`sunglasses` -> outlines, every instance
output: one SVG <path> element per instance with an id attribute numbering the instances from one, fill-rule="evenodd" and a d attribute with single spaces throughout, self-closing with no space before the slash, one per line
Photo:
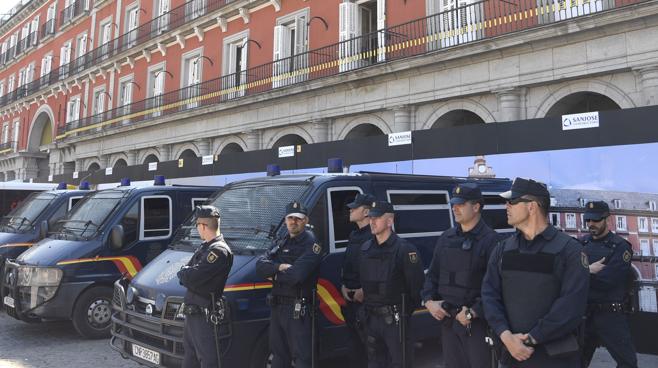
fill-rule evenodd
<path id="1" fill-rule="evenodd" d="M 533 200 L 521 197 L 517 197 L 519 198 L 510 199 L 506 201 L 507 204 L 512 205 L 516 205 L 516 204 L 524 202 L 525 203 L 533 202 Z"/>

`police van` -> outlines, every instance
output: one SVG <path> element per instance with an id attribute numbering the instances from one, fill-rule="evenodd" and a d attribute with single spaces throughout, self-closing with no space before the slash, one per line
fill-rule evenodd
<path id="1" fill-rule="evenodd" d="M 209 202 L 219 208 L 221 216 L 221 232 L 234 253 L 234 262 L 225 289 L 226 311 L 219 335 L 223 365 L 231 367 L 263 368 L 267 366 L 269 357 L 268 336 L 269 308 L 265 302 L 272 284 L 256 275 L 256 260 L 267 251 L 275 238 L 285 235 L 286 228 L 283 222 L 286 204 L 296 199 L 309 209 L 309 217 L 318 241 L 329 249 L 329 255 L 322 261 L 317 289 L 319 311 L 317 317 L 320 359 L 346 354 L 346 330 L 340 306 L 345 303 L 340 292 L 340 270 L 349 234 L 353 228 L 346 205 L 352 201 L 357 193 L 372 193 L 380 200 L 391 201 L 395 210 L 394 231 L 417 246 L 425 267 L 429 265 L 437 237 L 445 230 L 455 225 L 449 202 L 452 188 L 459 183 L 477 180 L 485 197 L 484 218 L 493 228 L 503 232 L 511 231 L 507 225 L 504 201 L 498 194 L 509 189 L 511 182 L 507 179 L 479 179 L 361 172 L 357 173 L 305 174 L 274 176 L 239 181 L 226 186 Z M 171 246 L 130 281 L 117 281 L 114 286 L 111 346 L 125 357 L 148 366 L 177 367 L 181 365 L 183 354 L 183 330 L 184 318 L 181 307 L 185 291 L 178 281 L 176 273 L 189 259 L 201 242 L 191 217 L 179 230 Z M 437 337 L 439 332 L 438 323 L 425 311 L 419 310 L 415 314 L 410 328 L 418 339 Z"/>
<path id="2" fill-rule="evenodd" d="M 122 277 L 133 277 L 142 267 L 162 252 L 171 241 L 174 231 L 190 214 L 195 205 L 201 204 L 219 188 L 212 187 L 172 186 L 164 185 L 164 177 L 156 177 L 155 185 L 143 187 L 131 186 L 128 180 L 122 181 L 122 185 L 112 189 L 100 190 L 85 197 L 60 223 L 56 231 L 30 248 L 15 259 L 6 261 L 0 292 L 6 313 L 15 318 L 26 321 L 71 319 L 76 330 L 86 338 L 108 337 L 110 325 L 110 304 L 113 282 Z"/>
<path id="3" fill-rule="evenodd" d="M 58 223 L 74 205 L 86 195 L 90 193 L 88 182 L 82 182 L 79 189 L 68 191 L 66 183 L 60 183 L 56 189 L 48 191 L 32 193 L 18 206 L 0 220 L 0 278 L 5 259 L 13 259 L 37 242 L 45 237 L 48 231 L 54 231 L 58 225 Z"/>

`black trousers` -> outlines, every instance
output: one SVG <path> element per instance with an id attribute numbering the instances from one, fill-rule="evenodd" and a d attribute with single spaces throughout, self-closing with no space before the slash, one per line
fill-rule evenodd
<path id="1" fill-rule="evenodd" d="M 580 354 L 576 353 L 564 358 L 558 358 L 550 357 L 546 352 L 544 348 L 540 345 L 535 347 L 534 353 L 532 355 L 527 361 L 519 362 L 512 358 L 506 350 L 500 366 L 502 368 L 581 368 L 581 358 Z"/>
<path id="2" fill-rule="evenodd" d="M 366 321 L 366 339 L 368 363 L 367 368 L 399 368 L 403 367 L 402 351 L 403 345 L 400 339 L 400 334 L 399 325 L 394 322 L 387 325 L 384 317 L 372 314 L 367 316 Z M 407 367 L 413 367 L 413 357 L 414 349 L 409 327 L 410 317 L 402 317 L 407 319 L 407 337 L 404 345 L 406 352 Z"/>
<path id="3" fill-rule="evenodd" d="M 616 362 L 618 368 L 637 368 L 637 358 L 630 331 L 627 315 L 619 312 L 614 312 L 600 311 L 591 313 L 586 320 L 586 325 L 585 346 L 583 350 L 583 355 L 584 367 L 589 366 L 595 351 L 598 346 L 604 346 Z"/>
<path id="4" fill-rule="evenodd" d="M 217 348 L 214 331 L 215 326 L 207 321 L 204 314 L 186 315 L 184 327 L 184 353 L 183 368 L 218 368 Z"/>
<path id="5" fill-rule="evenodd" d="M 445 368 L 491 368 L 491 349 L 485 340 L 487 333 L 487 324 L 481 319 L 474 319 L 471 323 L 471 334 L 469 335 L 466 328 L 454 318 L 449 318 L 442 321 L 442 346 Z"/>
<path id="6" fill-rule="evenodd" d="M 366 339 L 365 332 L 365 317 L 362 304 L 360 303 L 347 302 L 347 303 L 342 309 L 343 314 L 348 332 L 348 357 L 349 367 L 354 368 L 362 368 L 367 366 L 367 359 L 365 343 Z"/>
<path id="7" fill-rule="evenodd" d="M 294 319 L 294 306 L 286 304 L 272 305 L 269 333 L 269 342 L 271 351 L 273 355 L 272 368 L 291 368 L 294 361 L 295 368 L 310 368 L 312 363 L 312 345 L 311 330 L 312 324 L 310 310 L 303 316 L 298 319 Z"/>

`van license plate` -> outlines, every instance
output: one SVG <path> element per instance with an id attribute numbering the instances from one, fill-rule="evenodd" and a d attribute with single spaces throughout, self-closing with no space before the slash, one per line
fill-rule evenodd
<path id="1" fill-rule="evenodd" d="M 8 306 L 12 308 L 16 308 L 15 307 L 14 299 L 13 298 L 9 296 L 5 296 L 3 300 L 3 303 Z"/>
<path id="2" fill-rule="evenodd" d="M 134 356 L 145 360 L 154 364 L 159 365 L 160 363 L 160 353 L 140 346 L 133 343 L 132 348 L 133 354 Z"/>

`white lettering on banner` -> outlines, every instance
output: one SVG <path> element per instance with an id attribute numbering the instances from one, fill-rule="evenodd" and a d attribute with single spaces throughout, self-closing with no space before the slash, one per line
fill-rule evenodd
<path id="1" fill-rule="evenodd" d="M 587 113 L 565 115 L 562 116 L 562 130 L 570 130 L 592 128 L 599 128 L 599 112 L 589 112 Z"/>
<path id="2" fill-rule="evenodd" d="M 202 165 L 211 165 L 213 162 L 214 156 L 212 155 L 205 155 L 207 156 L 202 156 Z"/>
<path id="3" fill-rule="evenodd" d="M 155 162 L 152 162 L 148 164 L 148 171 L 156 171 L 157 169 L 157 164 L 159 163 Z"/>
<path id="4" fill-rule="evenodd" d="M 113 172 L 113 168 L 111 167 L 109 167 L 105 169 L 105 175 L 107 176 L 112 175 Z"/>
<path id="5" fill-rule="evenodd" d="M 411 131 L 404 131 L 406 132 L 402 132 L 392 133 L 388 134 L 388 146 L 406 145 L 412 143 L 412 136 Z"/>
<path id="6" fill-rule="evenodd" d="M 293 145 L 291 146 L 287 146 L 279 147 L 278 150 L 278 156 L 279 158 L 290 157 L 294 157 L 295 153 L 295 146 Z"/>

